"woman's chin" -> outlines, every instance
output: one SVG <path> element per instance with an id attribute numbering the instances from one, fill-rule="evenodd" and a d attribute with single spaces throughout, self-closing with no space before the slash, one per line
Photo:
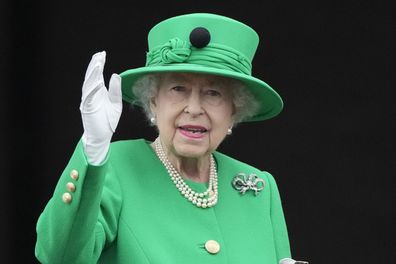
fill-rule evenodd
<path id="1" fill-rule="evenodd" d="M 198 158 L 206 156 L 208 153 L 209 152 L 207 147 L 192 145 L 187 145 L 179 146 L 175 145 L 174 148 L 177 156 L 181 157 L 190 158 Z"/>

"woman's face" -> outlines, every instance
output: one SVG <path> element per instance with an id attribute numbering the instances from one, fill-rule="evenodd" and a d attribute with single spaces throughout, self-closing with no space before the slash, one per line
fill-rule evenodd
<path id="1" fill-rule="evenodd" d="M 233 102 L 230 90 L 225 87 L 225 83 L 223 78 L 209 75 L 184 73 L 174 73 L 170 74 L 165 74 L 161 79 L 157 96 L 151 102 L 151 109 L 157 121 L 157 125 L 163 146 L 169 155 L 173 155 L 177 158 L 185 157 L 192 158 L 198 158 L 206 156 L 215 150 L 226 136 L 228 128 L 232 127 L 233 121 Z"/>

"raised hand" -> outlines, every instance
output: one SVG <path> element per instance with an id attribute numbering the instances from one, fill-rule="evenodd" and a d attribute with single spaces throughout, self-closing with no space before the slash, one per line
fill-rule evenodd
<path id="1" fill-rule="evenodd" d="M 115 131 L 121 115 L 122 111 L 121 79 L 119 75 L 115 74 L 111 75 L 108 91 L 104 82 L 103 71 L 107 52 L 103 51 L 93 55 L 86 72 L 84 82 L 82 88 L 82 95 L 80 109 L 84 129 L 84 133 L 82 139 L 85 153 L 90 164 L 94 165 L 98 165 L 103 162 L 107 154 L 112 136 Z"/>

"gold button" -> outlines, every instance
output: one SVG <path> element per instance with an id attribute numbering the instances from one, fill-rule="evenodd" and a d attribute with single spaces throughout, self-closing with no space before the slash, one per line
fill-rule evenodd
<path id="1" fill-rule="evenodd" d="M 205 244 L 205 248 L 209 253 L 213 254 L 217 254 L 220 250 L 220 246 L 218 242 L 214 240 L 208 240 Z"/>
<path id="2" fill-rule="evenodd" d="M 77 180 L 78 180 L 79 175 L 77 169 L 76 171 L 75 169 L 71 171 L 70 175 L 72 179 Z"/>
<path id="3" fill-rule="evenodd" d="M 71 194 L 66 192 L 66 194 L 65 192 L 62 196 L 62 199 L 64 203 L 69 203 L 67 204 L 71 203 L 72 199 L 72 198 Z"/>
<path id="4" fill-rule="evenodd" d="M 68 182 L 66 185 L 67 190 L 70 192 L 75 192 L 76 187 L 75 186 L 72 182 Z"/>

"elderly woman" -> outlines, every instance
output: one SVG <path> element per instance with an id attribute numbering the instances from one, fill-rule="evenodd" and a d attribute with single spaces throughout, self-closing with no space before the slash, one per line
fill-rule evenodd
<path id="1" fill-rule="evenodd" d="M 287 231 L 277 186 L 271 174 L 217 152 L 217 148 L 237 123 L 269 119 L 282 110 L 282 100 L 272 88 L 262 81 L 251 76 L 251 64 L 258 42 L 258 37 L 255 31 L 243 23 L 219 15 L 198 13 L 173 17 L 158 24 L 149 32 L 149 49 L 146 66 L 113 75 L 106 90 L 102 74 L 105 61 L 105 52 L 95 53 L 88 67 L 83 85 L 80 109 L 84 128 L 84 133 L 58 183 L 53 196 L 38 220 L 37 231 L 36 256 L 43 263 L 149 263 L 153 264 L 204 263 L 269 263 L 297 263 L 291 258 Z M 143 108 L 151 124 L 157 128 L 158 136 L 153 143 L 145 139 L 110 142 L 122 112 L 122 98 Z"/>

